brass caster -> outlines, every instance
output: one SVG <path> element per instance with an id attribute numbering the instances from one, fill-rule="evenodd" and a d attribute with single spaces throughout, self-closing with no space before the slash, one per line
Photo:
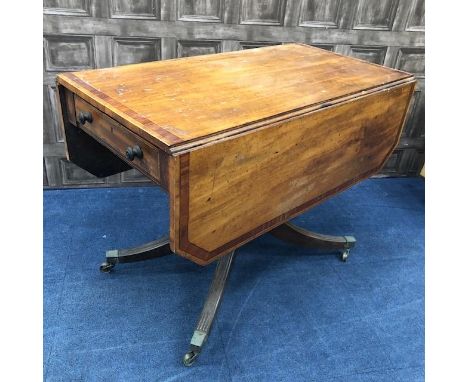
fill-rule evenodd
<path id="1" fill-rule="evenodd" d="M 349 249 L 348 249 L 344 251 L 343 251 L 341 256 L 341 260 L 344 262 L 346 262 L 349 256 Z"/>
<path id="2" fill-rule="evenodd" d="M 194 362 L 200 353 L 192 350 L 186 353 L 183 358 L 183 362 L 184 366 L 188 367 L 192 366 Z"/>
<path id="3" fill-rule="evenodd" d="M 115 264 L 110 263 L 106 261 L 107 262 L 102 263 L 99 268 L 102 273 L 108 273 L 114 268 Z"/>

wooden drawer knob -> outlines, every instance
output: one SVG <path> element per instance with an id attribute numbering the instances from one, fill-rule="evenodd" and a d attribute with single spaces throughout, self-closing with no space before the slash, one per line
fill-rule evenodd
<path id="1" fill-rule="evenodd" d="M 136 157 L 140 159 L 143 157 L 143 153 L 141 149 L 138 145 L 136 145 L 132 147 L 127 147 L 126 152 L 126 157 L 131 161 Z"/>
<path id="2" fill-rule="evenodd" d="M 87 122 L 91 123 L 93 120 L 92 114 L 89 112 L 79 112 L 78 119 L 81 124 L 83 124 L 86 122 Z"/>

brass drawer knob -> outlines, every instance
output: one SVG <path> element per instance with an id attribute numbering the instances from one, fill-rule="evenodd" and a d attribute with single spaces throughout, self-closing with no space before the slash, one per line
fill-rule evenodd
<path id="1" fill-rule="evenodd" d="M 89 112 L 79 112 L 78 119 L 81 124 L 83 124 L 86 122 L 87 122 L 91 123 L 93 120 L 92 114 Z"/>
<path id="2" fill-rule="evenodd" d="M 140 159 L 143 157 L 143 153 L 141 149 L 138 145 L 136 145 L 132 147 L 128 146 L 125 153 L 128 160 L 129 159 L 131 162 L 135 157 Z"/>

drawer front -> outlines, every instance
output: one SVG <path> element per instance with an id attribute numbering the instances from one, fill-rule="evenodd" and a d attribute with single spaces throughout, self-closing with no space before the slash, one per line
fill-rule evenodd
<path id="1" fill-rule="evenodd" d="M 151 145 L 119 123 L 91 105 L 76 95 L 75 96 L 75 108 L 76 124 L 82 129 L 101 143 L 110 149 L 133 167 L 142 172 L 158 183 L 161 183 L 160 156 L 160 150 L 154 146 Z"/>

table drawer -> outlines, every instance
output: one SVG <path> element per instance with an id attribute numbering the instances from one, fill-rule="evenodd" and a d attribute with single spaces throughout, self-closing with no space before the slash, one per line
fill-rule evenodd
<path id="1" fill-rule="evenodd" d="M 161 184 L 160 153 L 160 149 L 148 143 L 122 125 L 76 95 L 75 96 L 75 113 L 77 125 L 132 166 L 145 174 L 155 181 Z"/>

